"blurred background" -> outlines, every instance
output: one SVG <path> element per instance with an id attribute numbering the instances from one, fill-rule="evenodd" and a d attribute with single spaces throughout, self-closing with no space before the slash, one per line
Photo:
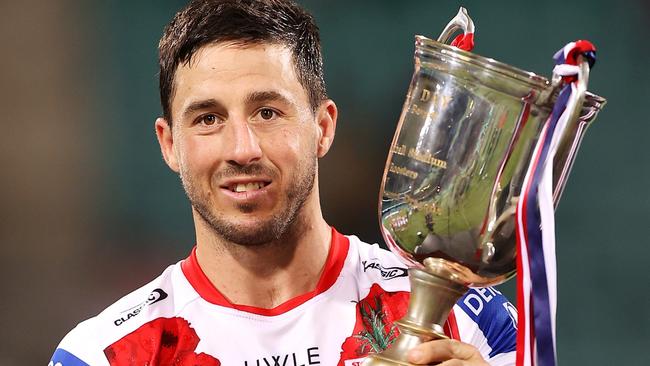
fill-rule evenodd
<path id="1" fill-rule="evenodd" d="M 153 279 L 164 267 L 187 256 L 194 242 L 190 209 L 177 177 L 162 162 L 152 123 L 160 113 L 157 84 L 157 44 L 163 28 L 185 1 L 137 1 L 25 0 L 0 3 L 0 96 L 2 129 L 0 133 L 0 287 L 0 366 L 45 365 L 60 339 L 81 320 L 92 316 L 123 295 Z M 591 75 L 590 90 L 608 98 L 608 104 L 586 136 L 557 213 L 559 291 L 558 350 L 560 365 L 649 365 L 650 336 L 650 278 L 646 264 L 650 258 L 650 159 L 649 146 L 650 126 L 645 109 L 650 98 L 650 51 L 646 43 L 650 32 L 650 2 L 646 0 L 504 1 L 312 1 L 300 2 L 313 13 L 321 27 L 328 92 L 339 106 L 340 115 L 334 148 L 321 164 L 322 202 L 327 220 L 343 233 L 354 234 L 369 242 L 381 242 L 376 215 L 378 189 L 388 149 L 412 73 L 413 35 L 436 37 L 461 4 L 467 7 L 477 26 L 475 52 L 547 76 L 551 74 L 553 53 L 568 42 L 582 37 L 596 43 L 599 59 Z M 513 282 L 501 286 L 514 302 Z"/>

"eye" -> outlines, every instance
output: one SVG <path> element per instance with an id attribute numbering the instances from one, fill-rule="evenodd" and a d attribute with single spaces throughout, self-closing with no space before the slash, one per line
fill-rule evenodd
<path id="1" fill-rule="evenodd" d="M 275 118 L 277 118 L 278 114 L 274 109 L 268 108 L 263 108 L 259 110 L 258 114 L 262 120 L 271 120 Z"/>
<path id="2" fill-rule="evenodd" d="M 195 123 L 197 124 L 201 124 L 205 126 L 211 126 L 215 124 L 220 122 L 220 120 L 218 116 L 214 114 L 208 114 L 200 116 Z"/>

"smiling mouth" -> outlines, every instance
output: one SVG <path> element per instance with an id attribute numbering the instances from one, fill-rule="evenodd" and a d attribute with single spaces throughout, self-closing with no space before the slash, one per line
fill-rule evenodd
<path id="1" fill-rule="evenodd" d="M 234 183 L 228 186 L 229 191 L 240 193 L 238 192 L 246 192 L 258 190 L 263 188 L 267 185 L 269 184 L 269 183 L 261 181 L 255 181 L 257 182 L 239 183 Z"/>

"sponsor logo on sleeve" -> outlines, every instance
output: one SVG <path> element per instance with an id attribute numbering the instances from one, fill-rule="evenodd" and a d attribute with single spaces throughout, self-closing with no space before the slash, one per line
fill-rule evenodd
<path id="1" fill-rule="evenodd" d="M 467 293 L 463 300 L 463 303 L 467 309 L 469 309 L 474 315 L 478 317 L 481 313 L 486 305 L 492 301 L 497 295 L 502 295 L 499 291 L 493 288 L 477 288 L 473 291 Z"/>
<path id="2" fill-rule="evenodd" d="M 149 295 L 145 301 L 133 307 L 122 312 L 120 318 L 114 320 L 114 325 L 119 326 L 130 319 L 136 316 L 141 312 L 144 307 L 153 305 L 158 302 L 163 300 L 168 297 L 167 293 L 161 289 L 154 289 Z"/>
<path id="3" fill-rule="evenodd" d="M 372 260 L 374 261 L 362 261 L 364 272 L 366 272 L 370 269 L 373 269 L 379 272 L 382 278 L 388 280 L 400 277 L 405 277 L 409 274 L 406 269 L 401 267 L 383 267 L 379 262 Z"/>
<path id="4" fill-rule="evenodd" d="M 490 358 L 500 354 L 511 352 L 516 349 L 516 308 L 511 304 L 507 300 L 499 291 L 493 288 L 473 288 L 457 303 L 468 317 L 476 324 L 491 349 L 488 355 Z"/>

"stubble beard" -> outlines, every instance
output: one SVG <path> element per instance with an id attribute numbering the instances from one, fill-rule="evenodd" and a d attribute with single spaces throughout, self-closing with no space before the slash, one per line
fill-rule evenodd
<path id="1" fill-rule="evenodd" d="M 284 193 L 285 198 L 283 207 L 277 208 L 270 218 L 262 219 L 250 226 L 245 226 L 233 220 L 229 219 L 210 203 L 209 195 L 199 189 L 189 174 L 181 169 L 181 180 L 187 196 L 193 208 L 215 234 L 228 242 L 238 245 L 247 246 L 257 246 L 274 243 L 278 243 L 298 230 L 301 225 L 299 215 L 313 188 L 316 174 L 317 159 L 315 156 L 306 160 L 289 181 L 290 185 Z M 225 175 L 237 173 L 242 174 L 249 174 L 265 172 L 269 170 L 259 165 L 250 165 L 243 167 L 229 167 Z M 242 204 L 237 207 L 243 213 L 254 213 L 256 206 L 252 204 Z"/>

